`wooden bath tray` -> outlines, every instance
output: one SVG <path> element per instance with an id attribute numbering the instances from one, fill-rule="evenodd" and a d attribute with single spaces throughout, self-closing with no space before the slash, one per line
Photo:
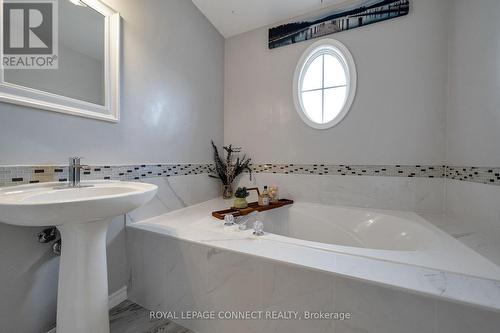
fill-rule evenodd
<path id="1" fill-rule="evenodd" d="M 224 215 L 231 214 L 236 217 L 241 216 L 247 215 L 255 211 L 260 212 L 282 207 L 284 206 L 293 204 L 294 200 L 285 199 L 281 199 L 277 202 L 271 203 L 267 206 L 258 206 L 258 202 L 254 202 L 248 203 L 248 207 L 243 209 L 238 209 L 233 207 L 228 209 L 217 211 L 212 212 L 212 216 L 218 219 L 224 220 Z"/>

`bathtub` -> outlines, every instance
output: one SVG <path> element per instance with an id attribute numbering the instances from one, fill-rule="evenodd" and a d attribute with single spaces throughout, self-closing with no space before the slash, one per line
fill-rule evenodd
<path id="1" fill-rule="evenodd" d="M 373 254 L 373 250 L 400 251 L 423 251 L 436 245 L 439 241 L 439 232 L 418 220 L 418 216 L 398 216 L 393 213 L 390 215 L 373 211 L 308 203 L 296 203 L 295 205 L 285 210 L 263 212 L 259 217 L 265 224 L 266 229 L 270 233 L 307 241 L 314 242 L 314 246 L 338 251 L 342 247 L 343 251 L 362 253 L 369 255 Z"/>
<path id="2" fill-rule="evenodd" d="M 314 203 L 297 202 L 292 205 L 260 213 L 257 218 L 263 222 L 265 234 L 261 236 L 253 236 L 253 229 L 241 230 L 236 226 L 225 226 L 223 221 L 213 218 L 210 212 L 228 207 L 232 201 L 215 199 L 203 203 L 129 225 L 128 228 L 141 229 L 212 248 L 221 249 L 337 275 L 433 296 L 500 310 L 500 268 L 444 232 L 422 217 L 412 212 L 370 209 L 323 205 Z"/>
<path id="3" fill-rule="evenodd" d="M 262 237 L 278 242 L 286 242 L 328 251 L 353 255 L 451 272 L 496 280 L 500 280 L 500 267 L 485 258 L 439 229 L 423 218 L 413 212 L 390 211 L 332 206 L 310 203 L 297 203 L 288 209 L 264 212 L 259 217 L 263 222 L 268 233 Z"/>

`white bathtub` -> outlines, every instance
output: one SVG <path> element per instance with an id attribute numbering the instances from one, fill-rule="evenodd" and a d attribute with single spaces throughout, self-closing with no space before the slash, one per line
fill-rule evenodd
<path id="1" fill-rule="evenodd" d="M 258 239 L 280 243 L 285 243 L 337 253 L 346 254 L 450 272 L 500 281 L 500 267 L 485 258 L 439 229 L 418 215 L 411 212 L 368 209 L 326 205 L 311 203 L 297 202 L 291 206 L 259 213 L 258 219 L 264 223 L 265 234 Z M 223 222 L 212 218 L 199 220 L 191 225 L 212 231 L 235 237 L 251 237 L 251 230 L 241 232 L 236 226 L 224 227 Z"/>
<path id="2" fill-rule="evenodd" d="M 292 264 L 394 287 L 496 309 L 500 309 L 500 268 L 496 265 L 442 231 L 420 216 L 411 212 L 342 207 L 300 202 L 282 208 L 260 213 L 258 217 L 264 224 L 265 236 L 254 236 L 251 230 L 239 230 L 237 226 L 225 227 L 224 222 L 211 217 L 211 211 L 226 208 L 232 202 L 215 199 L 141 222 L 129 226 L 208 246 Z"/>
<path id="3" fill-rule="evenodd" d="M 390 215 L 374 211 L 306 203 L 297 203 L 288 209 L 264 212 L 259 218 L 263 221 L 269 232 L 280 235 L 298 239 L 322 243 L 326 248 L 330 245 L 346 246 L 366 249 L 365 253 L 372 253 L 372 250 L 410 251 L 426 250 L 436 245 L 440 238 L 440 232 L 419 220 L 417 216 L 410 216 L 406 214 L 399 216 L 394 212 Z"/>

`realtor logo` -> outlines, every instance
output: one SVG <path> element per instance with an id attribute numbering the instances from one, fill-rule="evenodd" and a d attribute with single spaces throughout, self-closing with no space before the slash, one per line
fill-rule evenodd
<path id="1" fill-rule="evenodd" d="M 57 0 L 5 0 L 3 7 L 3 56 L 2 63 L 4 68 L 27 69 L 57 69 L 58 33 L 57 18 Z"/>

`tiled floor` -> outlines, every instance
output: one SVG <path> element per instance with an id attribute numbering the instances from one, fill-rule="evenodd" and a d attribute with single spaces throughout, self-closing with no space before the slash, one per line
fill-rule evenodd
<path id="1" fill-rule="evenodd" d="M 111 333 L 193 333 L 193 332 L 168 320 L 149 319 L 149 311 L 132 302 L 127 300 L 110 310 L 110 327 Z"/>

